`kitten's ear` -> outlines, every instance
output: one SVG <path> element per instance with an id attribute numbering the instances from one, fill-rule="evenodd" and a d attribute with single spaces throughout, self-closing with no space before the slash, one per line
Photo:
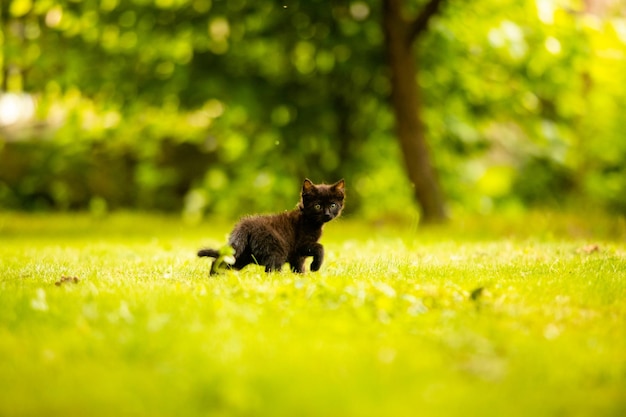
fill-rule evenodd
<path id="1" fill-rule="evenodd" d="M 338 183 L 333 184 L 331 188 L 336 191 L 339 191 L 344 192 L 345 188 L 345 183 L 344 179 L 342 179 L 337 182 Z"/>
<path id="2" fill-rule="evenodd" d="M 307 178 L 304 181 L 302 189 L 302 193 L 305 194 L 307 194 L 311 192 L 315 187 L 313 183 Z"/>

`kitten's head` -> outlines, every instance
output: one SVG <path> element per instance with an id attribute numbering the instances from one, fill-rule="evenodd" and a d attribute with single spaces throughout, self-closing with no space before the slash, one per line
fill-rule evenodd
<path id="1" fill-rule="evenodd" d="M 345 183 L 343 179 L 331 185 L 322 184 L 318 185 L 313 184 L 309 179 L 305 179 L 303 185 L 301 195 L 301 199 L 298 206 L 307 218 L 317 223 L 325 223 L 339 216 L 342 210 L 345 196 L 345 191 L 344 187 Z"/>

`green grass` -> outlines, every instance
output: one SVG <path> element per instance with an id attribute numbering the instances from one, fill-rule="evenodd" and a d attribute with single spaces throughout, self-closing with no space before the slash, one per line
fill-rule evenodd
<path id="1" fill-rule="evenodd" d="M 532 213 L 522 218 L 460 219 L 448 226 L 417 231 L 401 223 L 388 226 L 345 219 L 329 224 L 322 239 L 328 256 L 321 272 L 298 275 L 286 272 L 267 275 L 256 267 L 208 278 L 208 262 L 193 255 L 201 245 L 221 245 L 233 222 L 206 222 L 194 227 L 172 218 L 125 214 L 95 220 L 86 215 L 27 215 L 0 213 L 0 416 L 433 416 L 626 416 L 626 227 L 622 218 Z M 60 282 L 63 277 L 78 277 L 79 282 Z"/>

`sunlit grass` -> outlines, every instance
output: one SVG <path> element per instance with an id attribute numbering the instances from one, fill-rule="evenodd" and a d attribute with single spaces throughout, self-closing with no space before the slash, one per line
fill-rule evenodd
<path id="1" fill-rule="evenodd" d="M 215 221 L 192 226 L 174 219 L 139 215 L 117 215 L 102 219 L 68 215 L 29 216 L 13 214 L 0 215 L 0 415 L 157 416 L 161 415 L 376 416 L 617 416 L 626 414 L 626 248 L 624 222 L 607 216 L 590 220 L 575 216 L 536 213 L 517 219 L 457 220 L 453 225 L 415 232 L 410 225 L 386 226 L 346 219 L 328 224 L 323 241 L 328 255 L 321 272 L 298 275 L 287 272 L 267 275 L 256 267 L 208 278 L 208 262 L 193 255 L 199 246 L 222 244 L 232 223 Z"/>

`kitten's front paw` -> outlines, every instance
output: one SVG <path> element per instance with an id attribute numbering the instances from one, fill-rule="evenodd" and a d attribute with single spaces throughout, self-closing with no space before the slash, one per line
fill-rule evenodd
<path id="1" fill-rule="evenodd" d="M 313 261 L 311 264 L 310 269 L 314 272 L 319 270 L 323 262 L 324 256 L 324 250 L 322 245 L 318 243 L 314 244 L 310 249 L 313 256 Z"/>
<path id="2" fill-rule="evenodd" d="M 319 262 L 316 258 L 311 264 L 310 269 L 313 272 L 317 271 L 321 268 L 322 262 L 320 259 Z"/>

